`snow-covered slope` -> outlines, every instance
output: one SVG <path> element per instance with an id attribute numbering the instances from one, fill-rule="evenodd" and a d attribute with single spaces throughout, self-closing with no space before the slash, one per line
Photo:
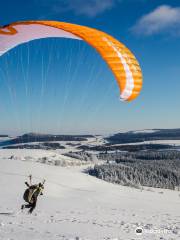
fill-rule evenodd
<path id="1" fill-rule="evenodd" d="M 16 160 L 27 161 L 38 162 L 47 164 L 51 165 L 64 166 L 74 166 L 86 164 L 90 163 L 87 161 L 81 161 L 77 159 L 70 157 L 62 155 L 58 150 L 53 150 L 27 149 L 0 149 L 0 159 L 7 159 Z"/>
<path id="2" fill-rule="evenodd" d="M 131 132 L 136 134 L 137 133 L 153 133 L 159 130 L 151 129 L 144 129 L 142 130 L 131 131 Z"/>
<path id="3" fill-rule="evenodd" d="M 0 137 L 0 142 L 6 141 L 14 138 L 12 137 Z"/>
<path id="4" fill-rule="evenodd" d="M 85 174 L 81 171 L 83 167 L 77 167 L 65 168 L 47 165 L 31 161 L 26 161 L 3 159 L 1 152 L 0 163 L 0 187 L 1 191 L 0 204 L 0 239 L 5 240 L 11 239 L 16 240 L 38 240 L 85 239 L 93 240 L 110 239 L 130 240 L 135 239 L 151 239 L 176 240 L 180 239 L 180 193 L 175 191 L 156 189 L 151 189 L 151 191 L 134 189 L 108 183 Z M 34 182 L 38 182 L 45 178 L 46 182 L 44 196 L 40 197 L 38 203 L 37 207 L 32 215 L 28 215 L 25 210 L 23 213 L 18 212 L 22 203 L 22 195 L 25 188 L 24 182 L 30 173 L 34 176 Z M 140 237 L 135 234 L 135 230 L 138 226 L 143 228 L 143 233 Z M 7 213 L 14 213 L 9 215 Z"/>
<path id="5" fill-rule="evenodd" d="M 114 144 L 111 146 L 116 146 L 131 145 L 135 145 L 150 144 L 158 144 L 176 146 L 180 146 L 180 140 L 154 140 L 150 141 L 146 141 L 140 142 L 130 143 Z"/>

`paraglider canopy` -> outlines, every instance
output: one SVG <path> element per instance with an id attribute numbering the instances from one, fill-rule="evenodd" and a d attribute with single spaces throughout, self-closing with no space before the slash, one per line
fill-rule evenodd
<path id="1" fill-rule="evenodd" d="M 111 36 L 101 31 L 91 28 L 84 26 L 61 22 L 53 21 L 26 21 L 22 22 L 19 22 L 4 26 L 5 27 L 0 28 L 0 56 L 7 52 L 9 50 L 23 43 L 33 40 L 43 38 L 56 37 L 60 37 L 76 39 L 85 41 L 89 44 L 96 49 L 109 66 L 113 73 L 116 79 L 121 92 L 120 96 L 123 101 L 130 101 L 136 98 L 139 94 L 141 90 L 142 86 L 142 75 L 140 67 L 138 62 L 135 57 L 130 50 L 117 40 Z"/>

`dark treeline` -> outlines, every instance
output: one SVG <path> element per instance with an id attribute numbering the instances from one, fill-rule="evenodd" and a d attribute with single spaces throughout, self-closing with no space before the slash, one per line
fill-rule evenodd
<path id="1" fill-rule="evenodd" d="M 44 142 L 46 143 L 36 144 L 28 144 L 14 145 L 3 147 L 3 149 L 37 149 L 52 150 L 60 149 L 64 149 L 66 148 L 58 143 L 54 143 Z"/>
<path id="2" fill-rule="evenodd" d="M 82 161 L 87 161 L 85 162 L 89 161 L 94 162 L 92 161 L 97 161 L 97 159 L 96 155 L 94 155 L 90 153 L 83 151 L 80 151 L 76 152 L 70 152 L 62 154 L 65 156 L 71 157 L 75 159 L 81 160 Z"/>
<path id="3" fill-rule="evenodd" d="M 8 140 L 1 143 L 0 146 L 4 146 L 14 144 L 28 143 L 33 142 L 44 142 L 61 141 L 85 141 L 90 137 L 94 137 L 91 135 L 60 135 L 44 134 L 40 134 L 28 133 L 30 134 L 25 134 L 14 139 Z"/>
<path id="4" fill-rule="evenodd" d="M 167 149 L 171 149 L 176 148 L 171 145 L 159 144 L 149 144 L 125 145 L 115 145 L 105 144 L 107 145 L 93 146 L 91 147 L 86 145 L 80 146 L 77 148 L 87 151 L 99 151 L 103 152 L 114 151 L 126 151 L 131 152 L 147 150 L 152 150 Z"/>
<path id="5" fill-rule="evenodd" d="M 114 135 L 107 138 L 105 139 L 110 143 L 112 144 L 129 143 L 139 142 L 157 140 L 180 140 L 180 129 L 154 129 L 154 131 L 152 132 L 134 132 L 132 131 L 124 133 L 118 133 Z"/>
<path id="6" fill-rule="evenodd" d="M 92 168 L 88 170 L 89 174 L 97 177 L 106 181 L 123 185 L 134 187 L 146 186 L 151 187 L 159 188 L 176 189 L 180 189 L 180 152 L 176 151 L 156 152 L 150 151 L 152 152 L 125 153 L 127 154 L 118 153 L 99 155 L 99 158 L 105 160 L 105 164 L 101 165 L 96 165 Z"/>
<path id="7" fill-rule="evenodd" d="M 138 160 L 169 160 L 173 159 L 176 160 L 180 159 L 180 151 L 171 150 L 164 150 L 162 151 L 148 151 L 130 152 L 123 152 L 105 153 L 100 153 L 98 156 L 99 159 L 103 160 L 107 160 L 115 161 L 118 163 L 122 161 L 126 161 L 133 160 L 131 161 Z"/>

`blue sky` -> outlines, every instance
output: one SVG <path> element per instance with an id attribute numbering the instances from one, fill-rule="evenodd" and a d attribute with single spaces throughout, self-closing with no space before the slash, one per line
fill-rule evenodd
<path id="1" fill-rule="evenodd" d="M 157 0 L 86 0 L 33 0 L 25 2 L 21 0 L 7 0 L 1 3 L 0 16 L 0 24 L 4 25 L 15 21 L 43 19 L 69 22 L 89 26 L 106 32 L 118 39 L 131 49 L 140 63 L 144 78 L 144 84 L 140 96 L 134 101 L 130 103 L 119 102 L 119 92 L 113 75 L 99 55 L 89 46 L 81 41 L 62 39 L 53 39 L 37 40 L 14 49 L 0 58 L 0 133 L 19 134 L 32 131 L 48 133 L 109 133 L 134 129 L 155 128 L 172 128 L 179 127 L 180 113 L 180 76 L 180 5 L 178 0 L 165 1 Z"/>

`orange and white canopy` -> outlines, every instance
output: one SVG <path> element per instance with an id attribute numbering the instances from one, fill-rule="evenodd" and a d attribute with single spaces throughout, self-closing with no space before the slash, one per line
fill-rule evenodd
<path id="1" fill-rule="evenodd" d="M 25 21 L 11 24 L 0 28 L 0 56 L 20 44 L 33 40 L 43 38 L 56 37 L 71 38 L 85 41 L 89 44 L 96 49 L 109 66 L 115 76 L 120 89 L 121 94 L 120 96 L 123 101 L 130 101 L 136 98 L 139 94 L 142 87 L 142 75 L 140 67 L 135 57 L 130 50 L 117 40 L 111 36 L 101 31 L 91 28 L 84 26 L 61 22 L 53 21 Z"/>

